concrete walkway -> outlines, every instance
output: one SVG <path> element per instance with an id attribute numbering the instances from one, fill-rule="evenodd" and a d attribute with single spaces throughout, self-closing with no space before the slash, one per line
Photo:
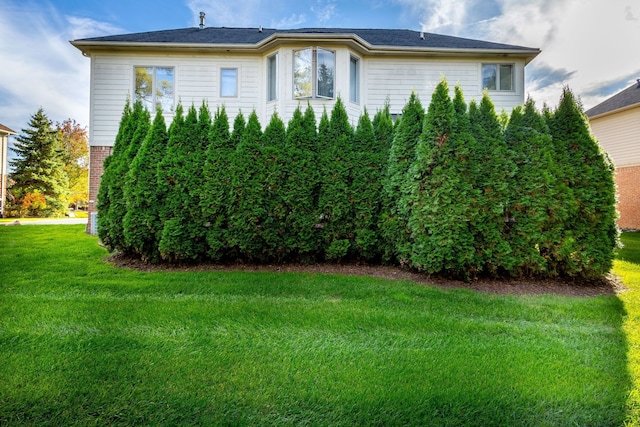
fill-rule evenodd
<path id="1" fill-rule="evenodd" d="M 82 224 L 87 225 L 88 219 L 86 218 L 63 218 L 59 219 L 31 219 L 22 221 L 18 220 L 20 225 L 69 225 Z M 0 223 L 0 226 L 11 226 L 16 225 L 13 220 L 10 222 L 4 222 Z"/>

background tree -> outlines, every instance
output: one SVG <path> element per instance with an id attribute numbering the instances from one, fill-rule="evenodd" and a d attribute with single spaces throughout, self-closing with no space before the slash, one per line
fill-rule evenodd
<path id="1" fill-rule="evenodd" d="M 69 195 L 69 201 L 75 209 L 87 206 L 88 202 L 89 155 L 88 136 L 86 127 L 81 127 L 76 121 L 69 118 L 61 123 L 56 123 L 56 129 L 64 151 L 63 159 L 65 164 L 64 168 L 68 179 Z"/>
<path id="2" fill-rule="evenodd" d="M 123 222 L 123 228 L 126 246 L 134 253 L 140 255 L 142 259 L 153 263 L 160 262 L 159 243 L 163 226 L 161 221 L 160 214 L 165 195 L 158 191 L 157 178 L 157 169 L 164 156 L 168 140 L 167 130 L 162 111 L 158 108 L 153 124 L 130 166 L 125 182 L 124 193 L 127 210 Z"/>
<path id="3" fill-rule="evenodd" d="M 399 205 L 400 197 L 409 195 L 409 189 L 405 184 L 409 170 L 415 159 L 415 148 L 423 129 L 425 111 L 417 95 L 413 92 L 403 109 L 401 119 L 396 125 L 387 163 L 383 185 L 381 222 L 380 227 L 384 250 L 383 259 L 386 263 L 398 261 L 403 264 L 408 262 L 411 253 L 410 234 L 407 223 L 409 215 L 408 205 Z"/>
<path id="4" fill-rule="evenodd" d="M 50 217 L 64 215 L 68 204 L 68 180 L 64 168 L 64 151 L 58 134 L 45 114 L 41 107 L 31 118 L 27 129 L 22 129 L 22 134 L 15 138 L 14 149 L 17 157 L 9 162 L 14 171 L 11 175 L 13 196 L 21 214 L 25 215 Z"/>

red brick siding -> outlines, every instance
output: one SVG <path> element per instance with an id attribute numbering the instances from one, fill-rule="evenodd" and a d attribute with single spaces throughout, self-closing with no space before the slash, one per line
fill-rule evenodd
<path id="1" fill-rule="evenodd" d="M 96 206 L 101 177 L 103 172 L 103 160 L 111 154 L 112 147 L 106 146 L 90 146 L 90 153 L 89 176 L 89 204 L 88 208 L 89 216 L 89 220 L 87 225 L 86 232 L 89 233 L 91 229 L 91 213 L 96 211 Z"/>
<path id="2" fill-rule="evenodd" d="M 640 166 L 634 166 L 630 167 L 621 167 L 616 169 L 616 176 L 615 180 L 617 185 L 619 217 L 618 224 L 620 228 L 629 229 L 640 229 Z"/>

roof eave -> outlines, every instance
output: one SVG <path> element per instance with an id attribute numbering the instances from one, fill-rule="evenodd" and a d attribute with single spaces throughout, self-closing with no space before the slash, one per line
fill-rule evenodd
<path id="1" fill-rule="evenodd" d="M 638 103 L 631 104 L 626 106 L 611 110 L 591 116 L 588 116 L 588 119 L 591 120 L 602 118 L 607 116 L 626 111 L 632 109 L 640 107 L 640 102 L 636 102 Z"/>
<path id="2" fill-rule="evenodd" d="M 415 56 L 420 55 L 445 56 L 497 56 L 525 58 L 525 64 L 527 64 L 542 52 L 538 49 L 508 49 L 440 48 L 413 46 L 394 46 L 372 45 L 357 35 L 352 35 L 318 34 L 276 33 L 255 44 L 178 43 L 154 42 L 122 42 L 70 41 L 72 45 L 80 50 L 86 56 L 90 56 L 92 52 L 108 50 L 141 50 L 190 51 L 237 53 L 261 52 L 271 49 L 284 42 L 308 42 L 313 43 L 321 40 L 325 43 L 346 43 L 363 53 L 374 55 L 382 55 L 387 54 Z"/>

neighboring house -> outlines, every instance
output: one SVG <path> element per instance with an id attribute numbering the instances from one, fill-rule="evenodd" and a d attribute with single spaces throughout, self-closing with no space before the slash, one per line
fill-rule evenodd
<path id="1" fill-rule="evenodd" d="M 452 86 L 459 84 L 468 100 L 481 98 L 484 88 L 488 89 L 498 111 L 511 109 L 524 102 L 524 67 L 540 53 L 539 49 L 405 30 L 317 28 L 280 30 L 263 28 L 205 28 L 203 15 L 200 27 L 74 40 L 70 43 L 91 59 L 90 115 L 90 212 L 94 212 L 103 159 L 109 154 L 118 130 L 119 121 L 127 98 L 142 100 L 152 113 L 160 105 L 169 124 L 178 101 L 187 108 L 193 103 L 198 107 L 204 99 L 212 109 L 224 104 L 231 122 L 240 110 L 246 115 L 255 110 L 264 127 L 275 111 L 287 123 L 297 107 L 311 105 L 319 118 L 325 108 L 329 113 L 340 96 L 354 125 L 365 108 L 373 114 L 388 102 L 393 115 L 400 115 L 413 90 L 427 106 L 433 90 L 444 76 Z"/>
<path id="2" fill-rule="evenodd" d="M 640 229 L 640 78 L 637 83 L 616 94 L 594 107 L 586 111 L 593 134 L 614 163 L 616 170 L 616 180 L 618 196 L 618 208 L 620 216 L 618 222 L 619 227 L 626 229 Z"/>
<path id="3" fill-rule="evenodd" d="M 9 128 L 1 124 L 0 125 L 0 218 L 4 218 L 5 216 L 8 173 L 8 141 L 9 135 L 14 135 L 17 133 Z"/>

